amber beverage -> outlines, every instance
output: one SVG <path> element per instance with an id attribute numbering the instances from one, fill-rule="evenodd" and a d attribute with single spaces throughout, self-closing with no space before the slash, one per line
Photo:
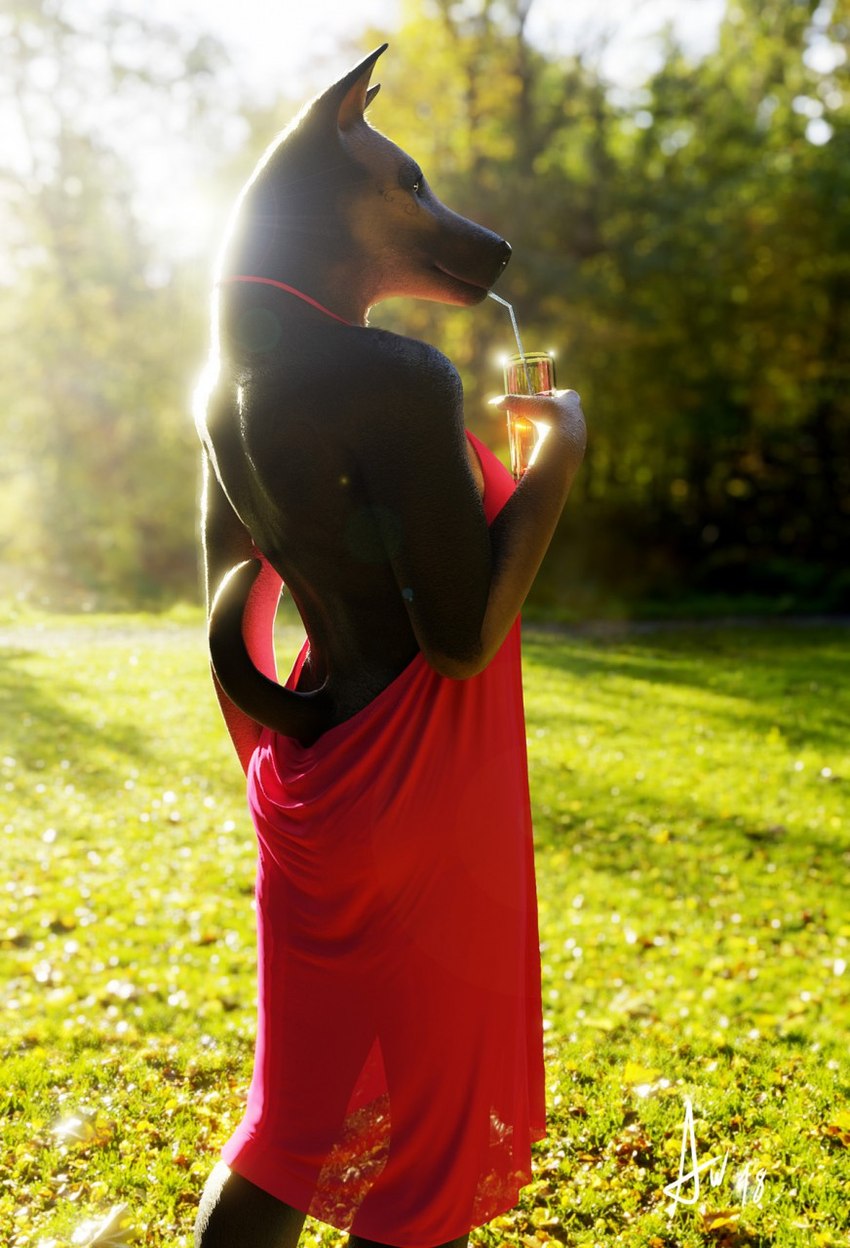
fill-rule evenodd
<path id="1" fill-rule="evenodd" d="M 527 394 L 550 393 L 555 389 L 555 361 L 549 353 L 531 352 L 524 355 L 515 354 L 509 357 L 505 363 L 503 373 L 505 394 Z M 527 416 L 522 416 L 507 409 L 507 422 L 511 469 L 515 481 L 519 481 L 528 467 L 533 461 L 545 431 Z"/>

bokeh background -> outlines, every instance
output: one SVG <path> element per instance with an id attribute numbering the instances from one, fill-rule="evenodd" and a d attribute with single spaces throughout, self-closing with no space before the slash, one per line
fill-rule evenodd
<path id="1" fill-rule="evenodd" d="M 199 449 L 191 415 L 191 394 L 206 353 L 208 296 L 215 253 L 231 204 L 258 155 L 303 102 L 386 38 L 371 123 L 416 155 L 442 200 L 509 237 L 515 256 L 498 289 L 515 304 L 526 347 L 556 350 L 560 383 L 581 391 L 590 429 L 588 453 L 528 610 L 544 617 L 843 611 L 850 605 L 850 91 L 848 0 L 593 0 L 426 0 L 283 4 L 66 0 L 7 0 L 0 12 L 2 203 L 0 207 L 0 590 L 7 599 L 66 609 L 161 607 L 199 600 L 196 538 Z M 505 431 L 484 400 L 500 389 L 499 357 L 513 346 L 505 310 L 491 303 L 469 311 L 397 300 L 375 309 L 372 322 L 428 339 L 450 354 L 464 377 L 468 426 L 503 451 Z"/>

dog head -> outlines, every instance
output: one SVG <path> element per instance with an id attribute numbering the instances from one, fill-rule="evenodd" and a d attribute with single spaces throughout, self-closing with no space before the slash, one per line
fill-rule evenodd
<path id="1" fill-rule="evenodd" d="M 371 303 L 398 294 L 463 305 L 480 303 L 511 257 L 509 244 L 495 233 L 451 211 L 435 196 L 417 162 L 366 122 L 365 111 L 380 89 L 369 82 L 376 62 L 387 47 L 385 43 L 309 104 L 265 153 L 241 195 L 222 262 L 225 273 L 250 273 L 285 280 L 338 270 L 345 280 L 358 282 L 368 291 Z"/>

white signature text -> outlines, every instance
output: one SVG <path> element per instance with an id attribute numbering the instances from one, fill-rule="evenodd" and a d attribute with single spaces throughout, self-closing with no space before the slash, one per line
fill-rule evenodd
<path id="1" fill-rule="evenodd" d="M 698 1163 L 694 1128 L 692 1103 L 689 1097 L 685 1097 L 685 1112 L 678 1179 L 662 1189 L 676 1204 L 695 1205 L 700 1196 L 700 1174 L 708 1169 L 710 1185 L 717 1188 L 723 1180 L 728 1160 L 728 1150 L 720 1160 L 710 1157 Z M 734 1175 L 734 1188 L 739 1193 L 741 1205 L 749 1202 L 760 1204 L 764 1189 L 765 1169 L 758 1169 L 751 1191 L 750 1186 L 750 1162 Z M 693 1184 L 692 1195 L 688 1197 L 681 1192 L 689 1183 Z M 688 1151 L 690 1151 L 691 1169 L 686 1172 L 685 1168 Z"/>

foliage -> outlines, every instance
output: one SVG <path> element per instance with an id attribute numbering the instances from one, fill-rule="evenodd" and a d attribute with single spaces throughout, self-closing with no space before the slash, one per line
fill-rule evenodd
<path id="1" fill-rule="evenodd" d="M 717 47 L 693 62 L 667 33 L 660 66 L 637 91 L 624 92 L 605 81 L 597 48 L 563 56 L 528 41 L 529 0 L 407 0 L 380 69 L 384 89 L 370 110 L 371 121 L 419 158 L 441 199 L 508 236 L 516 252 L 500 291 L 515 303 L 526 346 L 558 349 L 559 383 L 581 391 L 589 421 L 589 450 L 534 598 L 538 610 L 565 615 L 674 610 L 683 597 L 743 596 L 775 610 L 844 610 L 850 602 L 843 552 L 850 537 L 850 213 L 850 7 L 847 0 L 728 0 Z M 0 287 L 0 326 L 19 337 L 15 364 L 0 384 L 5 413 L 0 500 L 9 521 L 0 556 L 16 577 L 50 570 L 93 601 L 194 597 L 196 440 L 188 416 L 190 390 L 204 355 L 206 284 L 214 244 L 209 238 L 203 264 L 168 257 L 156 246 L 134 190 L 137 152 L 121 141 L 133 114 L 158 109 L 162 124 L 186 131 L 183 165 L 201 168 L 210 194 L 234 196 L 254 157 L 295 110 L 290 99 L 259 108 L 232 87 L 224 51 L 212 42 L 109 10 L 110 40 L 42 1 L 15 10 L 3 39 L 14 69 L 9 86 L 29 165 L 5 170 L 8 253 Z M 505 311 L 488 302 L 474 313 L 396 300 L 375 310 L 373 322 L 422 336 L 444 348 L 464 374 L 469 425 L 499 446 L 504 428 L 482 403 L 501 383 L 497 354 L 513 348 Z M 219 136 L 241 125 L 242 161 Z M 385 30 L 364 33 L 349 59 L 384 39 Z"/>
<path id="2" fill-rule="evenodd" d="M 546 1037 L 548 1138 L 534 1145 L 535 1175 L 516 1209 L 473 1233 L 472 1244 L 526 1248 L 551 1245 L 838 1247 L 850 1231 L 848 924 L 848 655 L 846 629 L 771 627 L 571 635 L 526 631 L 526 700 L 536 845 Z M 124 1204 L 143 1244 L 187 1245 L 198 1196 L 218 1149 L 239 1118 L 251 1066 L 254 1022 L 253 845 L 241 775 L 214 706 L 199 615 L 179 617 L 19 617 L 2 628 L 0 682 L 4 699 L 0 823 L 7 877 L 0 924 L 4 1008 L 0 1214 L 10 1248 L 67 1244 L 81 1225 L 96 1226 Z M 698 1205 L 669 1214 L 663 1190 L 679 1173 L 685 1095 L 692 1097 L 699 1159 L 729 1154 L 726 1178 L 716 1189 L 704 1176 Z M 302 1244 L 342 1246 L 344 1236 L 308 1221 Z M 294 657 L 298 636 L 290 628 L 282 634 L 282 664 Z M 733 1183 L 749 1164 L 750 1199 Z M 761 1203 L 753 1200 L 757 1171 L 765 1171 Z"/>
<path id="3" fill-rule="evenodd" d="M 557 62 L 524 43 L 522 17 L 527 5 L 453 5 L 447 0 L 417 9 L 382 71 L 393 105 L 390 132 L 422 157 L 448 202 L 509 236 L 516 254 L 500 288 L 516 305 L 527 345 L 558 348 L 560 383 L 580 390 L 590 419 L 588 453 L 534 601 L 576 611 L 621 608 L 623 601 L 649 597 L 662 609 L 685 593 L 746 593 L 793 608 L 838 609 L 850 600 L 841 552 L 850 538 L 850 292 L 847 257 L 850 252 L 850 65 L 841 42 L 849 30 L 847 4 L 729 2 L 717 49 L 693 65 L 668 37 L 661 68 L 629 98 L 608 88 L 591 58 L 579 55 Z M 494 308 L 487 321 L 398 306 L 393 323 L 431 333 L 465 369 L 472 424 L 482 424 L 480 396 L 499 387 L 499 375 L 485 347 L 498 335 L 503 350 L 511 350 L 509 327 Z"/>
<path id="4" fill-rule="evenodd" d="M 4 260 L 6 282 L 0 292 L 0 320 L 6 337 L 16 336 L 15 364 L 2 379 L 2 400 L 7 416 L 1 442 L 0 504 L 7 527 L 0 537 L 0 560 L 21 567 L 23 583 L 32 571 L 47 568 L 55 597 L 111 595 L 113 602 L 171 596 L 194 589 L 197 440 L 188 415 L 190 383 L 186 360 L 201 362 L 205 328 L 197 266 L 172 270 L 162 261 L 139 218 L 133 165 L 149 159 L 137 121 L 190 124 L 193 109 L 200 107 L 219 59 L 213 41 L 180 36 L 172 29 L 110 9 L 95 31 L 45 1 L 15 9 L 3 29 L 3 46 L 14 72 L 6 87 L 8 114 L 17 143 L 7 145 L 3 170 L 9 242 Z M 192 87 L 189 101 L 173 98 L 181 83 Z M 143 67 L 138 63 L 138 42 L 148 49 Z M 103 126 L 103 112 L 111 115 L 112 129 Z"/>

